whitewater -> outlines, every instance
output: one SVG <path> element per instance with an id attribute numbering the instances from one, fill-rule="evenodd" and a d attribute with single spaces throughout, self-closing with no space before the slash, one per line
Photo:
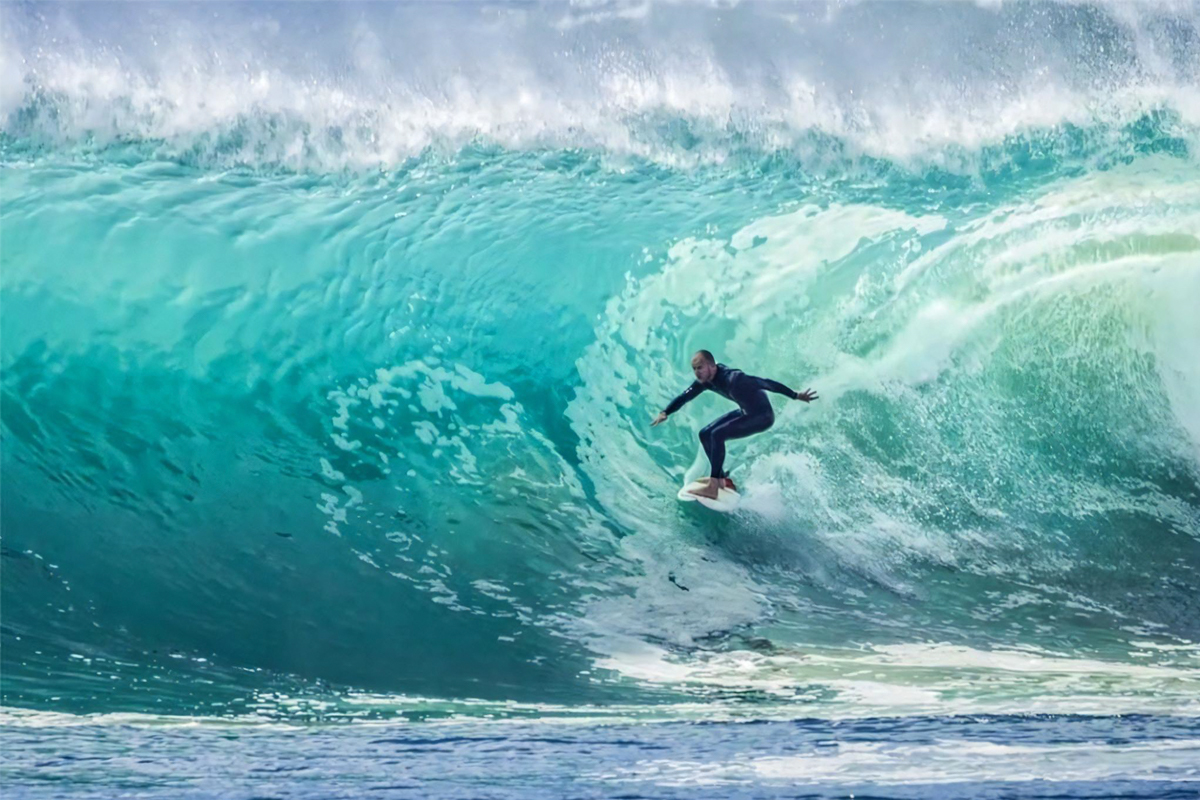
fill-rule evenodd
<path id="1" fill-rule="evenodd" d="M 1194 797 L 1200 787 L 1200 6 L 1193 3 L 149 3 L 2 3 L 0 12 L 0 782 L 7 797 L 1039 797 Z M 680 485 L 708 468 L 695 432 L 731 406 L 709 392 L 654 429 L 648 423 L 692 378 L 688 359 L 700 347 L 743 370 L 821 394 L 811 405 L 774 397 L 775 427 L 729 446 L 728 465 L 744 496 L 737 513 L 722 516 L 674 498 Z"/>

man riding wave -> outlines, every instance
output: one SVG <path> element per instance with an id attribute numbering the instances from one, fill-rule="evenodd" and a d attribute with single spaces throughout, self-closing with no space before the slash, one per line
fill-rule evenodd
<path id="1" fill-rule="evenodd" d="M 711 473 L 704 486 L 689 491 L 699 497 L 716 499 L 720 488 L 737 491 L 724 469 L 726 441 L 745 437 L 768 430 L 774 424 L 774 412 L 765 391 L 782 394 L 790 398 L 808 402 L 819 398 L 811 389 L 799 393 L 774 380 L 749 375 L 740 370 L 717 363 L 710 351 L 700 350 L 692 358 L 691 363 L 696 379 L 687 389 L 671 401 L 652 423 L 652 427 L 661 424 L 671 414 L 706 390 L 711 390 L 737 403 L 738 409 L 724 414 L 700 430 L 699 439 L 711 465 Z"/>

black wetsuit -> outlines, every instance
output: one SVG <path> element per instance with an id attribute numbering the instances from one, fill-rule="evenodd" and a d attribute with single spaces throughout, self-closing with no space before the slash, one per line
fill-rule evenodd
<path id="1" fill-rule="evenodd" d="M 706 390 L 711 390 L 737 403 L 739 408 L 720 417 L 699 431 L 699 438 L 712 467 L 711 476 L 715 478 L 727 477 L 724 471 L 725 445 L 726 440 L 741 438 L 770 429 L 774 421 L 774 412 L 765 392 L 772 391 L 794 399 L 799 398 L 796 392 L 777 381 L 748 375 L 740 370 L 718 364 L 716 374 L 709 383 L 696 381 L 668 404 L 664 411 L 668 416 Z"/>

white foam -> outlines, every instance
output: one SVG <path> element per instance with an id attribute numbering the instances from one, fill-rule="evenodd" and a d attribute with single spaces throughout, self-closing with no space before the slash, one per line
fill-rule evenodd
<path id="1" fill-rule="evenodd" d="M 961 645 L 912 643 L 848 649 L 817 647 L 784 649 L 770 653 L 747 651 L 689 653 L 688 657 L 674 656 L 646 644 L 599 661 L 598 665 L 642 681 L 666 684 L 703 695 L 715 690 L 765 693 L 792 703 L 797 713 L 826 717 L 902 716 L 1025 713 L 1101 714 L 1156 713 L 1200 716 L 1200 669 L 1190 666 L 1104 661 L 1093 658 L 1068 658 L 1031 648 L 982 650 Z"/>
<path id="2" fill-rule="evenodd" d="M 952 740 L 916 744 L 881 742 L 832 742 L 803 755 L 755 757 L 738 761 L 704 762 L 673 759 L 650 759 L 634 767 L 608 771 L 601 776 L 615 782 L 653 781 L 656 785 L 690 787 L 748 784 L 761 785 L 762 780 L 830 784 L 932 784 L 992 782 L 1010 784 L 1038 781 L 1050 782 L 1151 781 L 1180 782 L 1195 780 L 1194 764 L 1200 756 L 1200 739 L 1151 740 L 1124 743 L 1086 742 L 1075 743 L 1001 744 L 984 741 Z"/>
<path id="3" fill-rule="evenodd" d="M 900 12 L 884 2 L 843 8 L 800 5 L 785 15 L 769 5 L 716 8 L 656 4 L 606 11 L 549 7 L 517 10 L 501 6 L 324 8 L 283 15 L 269 8 L 228 4 L 210 16 L 180 6 L 161 9 L 153 17 L 117 7 L 105 14 L 68 6 L 40 16 L 12 7 L 0 70 L 0 117 L 5 128 L 65 143 L 157 140 L 175 152 L 199 152 L 217 160 L 319 168 L 394 166 L 432 146 L 460 147 L 478 138 L 510 147 L 590 147 L 682 165 L 723 161 L 742 147 L 810 152 L 814 133 L 847 143 L 847 158 L 869 155 L 973 172 L 975 151 L 1021 132 L 1073 125 L 1119 125 L 1161 108 L 1179 114 L 1183 134 L 1200 124 L 1195 58 L 1159 24 L 1164 14 L 1195 30 L 1195 8 L 1107 8 L 1117 35 L 1102 59 L 1082 43 L 1109 35 L 1102 25 L 1030 19 L 1018 6 L 969 9 L 948 16 L 919 6 Z M 49 101 L 55 111 L 32 116 L 19 113 Z M 1011 41 L 1001 33 L 1012 27 L 1024 32 Z M 818 163 L 835 155 L 813 151 Z"/>

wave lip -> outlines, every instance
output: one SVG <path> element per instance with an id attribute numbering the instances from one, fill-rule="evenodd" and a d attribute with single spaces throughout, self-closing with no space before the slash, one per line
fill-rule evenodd
<path id="1" fill-rule="evenodd" d="M 648 5 L 636 15 L 575 9 L 524 12 L 502 6 L 353 8 L 314 4 L 295 14 L 244 4 L 225 4 L 210 17 L 189 6 L 62 7 L 49 14 L 28 6 L 12 10 L 0 67 L 0 123 L 9 149 L 102 149 L 144 143 L 159 155 L 217 164 L 318 170 L 393 168 L 430 149 L 453 153 L 472 143 L 519 149 L 585 148 L 672 165 L 716 163 L 748 154 L 795 153 L 814 161 L 864 157 L 972 171 L 971 153 L 1014 137 L 1068 126 L 1117 132 L 1149 114 L 1165 115 L 1171 132 L 1195 144 L 1200 123 L 1200 25 L 1193 5 L 1038 4 L 941 7 L 866 3 L 849 6 L 741 6 L 725 9 Z M 306 25 L 318 22 L 330 33 L 315 41 Z M 826 139 L 838 143 L 841 154 L 825 152 Z M 450 52 L 431 44 L 453 40 Z"/>

